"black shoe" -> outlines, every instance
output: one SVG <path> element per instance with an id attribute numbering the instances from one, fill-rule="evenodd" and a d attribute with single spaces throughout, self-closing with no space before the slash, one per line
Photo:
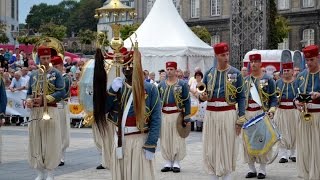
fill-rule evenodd
<path id="1" fill-rule="evenodd" d="M 257 173 L 255 172 L 248 172 L 245 178 L 252 178 L 257 177 Z"/>
<path id="2" fill-rule="evenodd" d="M 191 131 L 194 131 L 195 123 L 193 122 L 191 122 Z"/>
<path id="3" fill-rule="evenodd" d="M 266 175 L 261 173 L 258 173 L 257 179 L 265 179 Z"/>
<path id="4" fill-rule="evenodd" d="M 173 167 L 173 173 L 179 173 L 180 172 L 180 168 L 176 167 Z"/>
<path id="5" fill-rule="evenodd" d="M 168 172 L 174 170 L 170 167 L 163 167 L 161 170 L 161 172 Z"/>
<path id="6" fill-rule="evenodd" d="M 64 166 L 65 163 L 61 161 L 59 165 L 60 166 Z"/>
<path id="7" fill-rule="evenodd" d="M 279 161 L 279 163 L 287 163 L 289 161 L 287 159 L 283 158 L 282 157 Z"/>
<path id="8" fill-rule="evenodd" d="M 292 162 L 296 162 L 296 157 L 289 157 L 289 158 Z"/>
<path id="9" fill-rule="evenodd" d="M 107 169 L 101 165 L 103 164 L 101 164 L 95 168 L 99 170 L 100 169 Z"/>

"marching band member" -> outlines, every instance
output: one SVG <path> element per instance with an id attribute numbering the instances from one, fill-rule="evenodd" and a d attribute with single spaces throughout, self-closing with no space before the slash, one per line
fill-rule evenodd
<path id="1" fill-rule="evenodd" d="M 43 180 L 47 171 L 47 176 L 46 180 L 54 180 L 53 170 L 60 164 L 61 148 L 61 135 L 60 122 L 56 103 L 62 100 L 65 95 L 64 82 L 62 75 L 58 70 L 49 66 L 51 58 L 51 52 L 50 48 L 44 46 L 40 46 L 37 51 L 40 62 L 45 68 L 42 67 L 43 73 L 40 69 L 33 72 L 30 78 L 28 91 L 27 93 L 28 97 L 26 103 L 28 108 L 31 108 L 31 112 L 30 116 L 33 121 L 29 125 L 29 152 L 28 157 L 30 165 L 37 170 L 38 174 L 37 180 Z M 47 120 L 42 116 L 48 113 L 51 118 Z"/>
<path id="2" fill-rule="evenodd" d="M 261 63 L 261 54 L 253 54 L 249 56 L 251 69 L 252 70 L 252 74 L 245 79 L 245 86 L 244 86 L 246 94 L 246 114 L 245 114 L 247 121 L 254 117 L 260 114 L 264 111 L 272 118 L 276 109 L 277 103 L 276 91 L 275 82 L 272 77 L 262 72 Z M 266 166 L 270 159 L 272 155 L 272 151 L 269 151 L 267 154 L 259 156 L 252 156 L 248 154 L 246 147 L 244 147 L 244 159 L 247 164 L 248 162 L 249 169 L 250 169 L 245 178 L 251 178 L 256 177 L 259 179 L 264 179 L 266 176 Z M 252 86 L 257 90 L 257 94 L 252 94 L 250 90 Z M 260 168 L 257 176 L 257 172 L 255 167 L 255 163 L 260 164 Z M 256 102 L 261 101 L 261 106 Z"/>
<path id="3" fill-rule="evenodd" d="M 62 58 L 59 56 L 55 56 L 51 58 L 51 63 L 53 66 L 55 68 L 61 73 L 64 80 L 65 87 L 65 91 L 66 93 L 61 102 L 57 103 L 60 117 L 61 135 L 62 145 L 62 149 L 61 160 L 59 166 L 63 166 L 64 164 L 65 152 L 70 143 L 70 131 L 69 133 L 70 125 L 70 119 L 67 118 L 67 114 L 68 110 L 67 105 L 68 98 L 70 97 L 70 91 L 71 79 L 69 75 L 65 73 L 64 72 L 64 67 Z"/>
<path id="4" fill-rule="evenodd" d="M 167 80 L 162 81 L 158 86 L 159 91 L 162 102 L 162 114 L 161 133 L 160 137 L 161 151 L 162 157 L 166 160 L 166 164 L 164 166 L 161 170 L 161 172 L 165 172 L 172 171 L 175 173 L 180 173 L 180 161 L 183 160 L 186 155 L 186 145 L 185 138 L 180 137 L 177 131 L 177 121 L 180 113 L 183 113 L 184 119 L 186 123 L 190 121 L 190 115 L 191 103 L 189 93 L 189 88 L 187 82 L 178 79 L 176 74 L 177 68 L 177 62 L 167 62 L 166 65 L 167 76 Z"/>
<path id="5" fill-rule="evenodd" d="M 145 82 L 142 77 L 141 56 L 135 52 L 133 60 L 130 58 L 124 58 L 125 64 L 122 71 L 126 79 L 116 78 L 113 82 L 105 101 L 104 112 L 100 115 L 104 117 L 104 113 L 109 113 L 109 120 L 118 127 L 117 130 L 118 140 L 120 139 L 124 144 L 118 142 L 118 147 L 113 147 L 112 152 L 111 171 L 113 180 L 155 180 L 154 163 L 154 157 L 160 130 L 160 123 L 161 119 L 160 115 L 160 104 L 159 93 L 155 85 Z M 96 118 L 98 115 L 95 107 L 95 120 L 99 130 L 100 130 L 106 127 L 106 121 L 101 118 Z M 98 93 L 96 87 L 101 90 L 101 82 L 106 82 L 104 77 L 98 84 L 94 85 L 96 90 L 94 90 L 95 95 L 94 99 L 94 103 L 101 105 L 97 99 L 96 100 Z M 99 65 L 99 61 L 103 61 L 103 56 L 98 54 L 96 60 L 95 69 Z M 97 71 L 94 76 L 98 75 Z M 102 71 L 104 71 L 103 67 L 102 65 Z"/>
<path id="6" fill-rule="evenodd" d="M 305 103 L 295 100 L 295 104 L 300 111 L 301 115 L 298 122 L 297 135 L 297 155 L 298 175 L 304 179 L 320 179 L 320 145 L 319 141 L 320 133 L 319 131 L 320 127 L 320 81 L 319 52 L 318 46 L 312 45 L 302 49 L 308 66 L 308 69 L 300 73 L 297 77 L 297 83 L 298 89 L 302 94 L 311 94 L 312 101 Z M 312 119 L 306 119 L 308 112 Z"/>
<path id="7" fill-rule="evenodd" d="M 228 180 L 232 178 L 231 173 L 235 171 L 238 149 L 236 141 L 236 137 L 240 134 L 242 125 L 245 121 L 245 95 L 243 89 L 243 78 L 240 71 L 229 64 L 229 46 L 225 43 L 220 43 L 213 46 L 217 61 L 217 68 L 213 67 L 208 71 L 206 73 L 204 77 L 204 83 L 207 88 L 206 92 L 200 95 L 200 100 L 205 101 L 207 100 L 207 109 L 204 122 L 203 133 L 203 158 L 206 172 L 211 175 L 213 180 L 218 180 L 220 176 L 224 180 Z M 238 112 L 236 109 L 235 104 L 238 103 Z"/>
<path id="8" fill-rule="evenodd" d="M 276 80 L 276 88 L 279 93 L 279 105 L 275 113 L 275 122 L 282 136 L 280 144 L 280 151 L 279 155 L 281 158 L 278 163 L 284 163 L 288 162 L 288 158 L 294 162 L 296 162 L 296 157 L 295 153 L 296 145 L 296 127 L 298 122 L 299 114 L 295 108 L 293 104 L 293 100 L 296 96 L 297 90 L 293 75 L 293 62 L 286 63 L 282 63 L 282 68 L 283 74 L 282 79 Z"/>
<path id="9" fill-rule="evenodd" d="M 5 85 L 3 81 L 1 74 L 0 77 L 0 164 L 2 160 L 2 153 L 1 155 L 2 149 L 2 141 L 1 130 L 1 126 L 4 124 L 5 120 L 5 115 L 7 103 L 7 98 L 6 94 Z"/>

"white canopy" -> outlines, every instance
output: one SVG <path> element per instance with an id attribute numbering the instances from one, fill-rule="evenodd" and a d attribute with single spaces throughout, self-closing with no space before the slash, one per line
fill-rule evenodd
<path id="1" fill-rule="evenodd" d="M 177 11 L 172 1 L 173 0 L 157 0 L 146 19 L 136 31 L 137 39 L 142 56 L 143 68 L 152 71 L 157 71 L 165 68 L 165 61 L 176 61 L 178 64 L 178 68 L 184 70 L 188 69 L 193 71 L 195 67 L 200 67 L 204 72 L 213 65 L 213 48 L 197 37 L 185 23 Z M 132 44 L 129 38 L 125 40 L 125 47 L 130 48 Z M 131 37 L 134 42 L 136 36 L 133 34 Z"/>

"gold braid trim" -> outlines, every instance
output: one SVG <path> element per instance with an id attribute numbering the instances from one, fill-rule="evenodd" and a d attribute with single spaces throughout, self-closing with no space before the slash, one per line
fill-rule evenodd
<path id="1" fill-rule="evenodd" d="M 46 95 L 46 99 L 48 100 L 48 103 L 51 103 L 55 101 L 55 98 L 54 97 L 50 95 Z"/>
<path id="2" fill-rule="evenodd" d="M 242 125 L 243 124 L 248 120 L 244 117 L 246 116 L 242 116 L 240 117 L 239 118 L 236 122 L 236 124 Z"/>

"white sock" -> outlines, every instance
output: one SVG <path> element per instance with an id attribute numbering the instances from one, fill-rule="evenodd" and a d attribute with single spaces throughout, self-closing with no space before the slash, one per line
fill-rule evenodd
<path id="1" fill-rule="evenodd" d="M 232 177 L 231 173 L 228 174 L 222 177 L 222 180 L 231 180 L 232 178 Z"/>
<path id="2" fill-rule="evenodd" d="M 210 180 L 219 180 L 219 177 L 215 175 L 211 175 Z"/>
<path id="3" fill-rule="evenodd" d="M 165 163 L 164 167 L 170 167 L 171 168 L 173 164 L 171 161 L 167 160 L 166 161 L 166 165 Z"/>
<path id="4" fill-rule="evenodd" d="M 173 168 L 174 167 L 180 168 L 179 161 L 175 160 L 173 164 Z"/>
<path id="5" fill-rule="evenodd" d="M 265 175 L 266 175 L 266 164 L 260 164 L 259 173 L 261 173 Z"/>
<path id="6" fill-rule="evenodd" d="M 248 163 L 249 168 L 250 172 L 256 173 L 257 172 L 255 167 L 254 163 Z"/>

